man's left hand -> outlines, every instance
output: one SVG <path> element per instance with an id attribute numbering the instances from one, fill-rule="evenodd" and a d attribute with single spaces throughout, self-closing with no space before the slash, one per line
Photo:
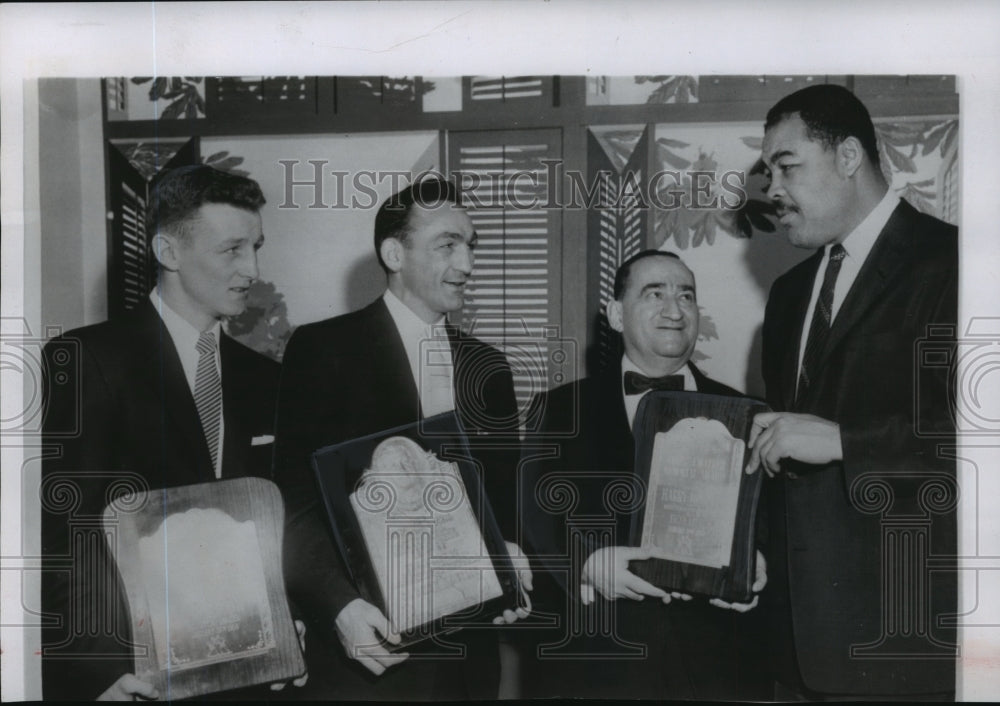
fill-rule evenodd
<path id="1" fill-rule="evenodd" d="M 755 473 L 761 465 L 771 478 L 781 471 L 780 461 L 787 458 L 810 464 L 823 464 L 843 459 L 839 424 L 812 415 L 781 412 L 757 414 L 754 419 L 748 445 L 753 450 L 745 472 L 749 474 Z"/>
<path id="2" fill-rule="evenodd" d="M 305 639 L 306 627 L 303 621 L 296 619 L 294 622 L 301 651 L 305 654 Z M 308 671 L 301 676 L 295 679 L 290 682 L 296 687 L 302 687 L 308 682 Z M 280 691 L 284 689 L 287 683 L 285 682 L 275 682 L 270 685 L 271 691 Z"/>
<path id="3" fill-rule="evenodd" d="M 533 590 L 533 575 L 528 558 L 516 543 L 504 541 L 513 565 L 517 572 L 522 596 L 525 602 L 525 606 L 516 608 L 516 610 L 505 609 L 503 614 L 493 619 L 493 624 L 510 624 L 519 619 L 527 618 L 531 610 L 530 598 L 527 593 Z"/>
<path id="4" fill-rule="evenodd" d="M 718 598 L 710 599 L 709 603 L 714 606 L 725 609 L 734 610 L 741 613 L 746 612 L 756 607 L 759 601 L 759 593 L 766 587 L 767 580 L 766 561 L 762 553 L 758 549 L 757 554 L 755 580 L 751 588 L 754 595 L 751 603 L 730 603 Z"/>

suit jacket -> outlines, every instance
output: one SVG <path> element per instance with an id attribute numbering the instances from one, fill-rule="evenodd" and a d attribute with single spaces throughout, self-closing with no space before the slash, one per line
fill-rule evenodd
<path id="1" fill-rule="evenodd" d="M 539 640 L 564 651 L 566 659 L 541 661 L 526 666 L 531 697 L 739 699 L 734 614 L 699 599 L 664 606 L 658 599 L 605 601 L 599 597 L 590 607 L 579 606 L 579 577 L 584 562 L 592 551 L 606 546 L 627 545 L 634 511 L 612 502 L 613 488 L 633 487 L 635 447 L 625 408 L 620 365 L 603 374 L 568 384 L 539 396 L 543 420 L 538 437 L 525 439 L 522 496 L 528 519 L 526 532 L 536 568 L 534 599 L 536 611 L 558 615 L 563 625 L 548 634 L 539 631 Z M 694 365 L 689 364 L 699 392 L 742 397 L 738 391 L 704 376 Z M 588 633 L 586 626 L 613 625 L 615 636 Z M 641 655 L 622 643 L 641 647 Z"/>
<path id="2" fill-rule="evenodd" d="M 374 679 L 359 665 L 347 659 L 334 630 L 336 615 L 350 602 L 359 597 L 336 548 L 311 467 L 311 453 L 323 447 L 418 421 L 421 417 L 419 395 L 399 332 L 381 297 L 361 310 L 297 328 L 284 355 L 278 406 L 274 475 L 284 494 L 288 511 L 286 538 L 286 582 L 297 607 L 304 612 L 321 646 L 307 648 L 307 659 L 318 665 L 324 654 L 339 664 L 329 688 L 341 698 L 425 698 L 431 695 L 464 696 L 464 692 L 447 692 L 462 675 L 444 678 L 433 669 L 420 669 L 413 659 Z M 457 415 L 469 438 L 473 455 L 482 463 L 483 483 L 505 537 L 511 537 L 515 508 L 518 416 L 510 368 L 501 352 L 450 327 Z M 310 678 L 312 692 L 325 697 L 321 679 L 312 684 L 314 668 Z M 505 448 L 477 449 L 482 441 Z"/>
<path id="3" fill-rule="evenodd" d="M 41 495 L 43 514 L 43 554 L 48 570 L 43 573 L 43 610 L 59 617 L 59 624 L 43 630 L 43 694 L 45 698 L 94 699 L 124 673 L 134 671 L 124 601 L 113 564 L 105 552 L 103 537 L 95 529 L 105 505 L 120 492 L 172 487 L 215 480 L 210 454 L 180 359 L 166 329 L 152 304 L 145 301 L 139 309 L 124 318 L 74 330 L 49 342 L 45 347 L 46 383 L 44 433 L 53 454 L 44 459 Z M 219 339 L 224 421 L 223 477 L 269 476 L 271 445 L 252 446 L 252 437 L 272 434 L 279 365 L 224 335 Z M 82 532 L 94 543 L 70 553 L 71 537 Z M 105 659 L 75 659 L 80 653 L 108 655 Z M 95 634 L 81 635 L 81 624 L 89 625 Z"/>
<path id="4" fill-rule="evenodd" d="M 844 461 L 816 467 L 785 461 L 781 467 L 798 472 L 794 480 L 784 473 L 768 484 L 771 585 L 765 595 L 776 614 L 777 654 L 795 655 L 805 688 L 824 693 L 865 694 L 944 692 L 954 688 L 954 632 L 936 624 L 938 619 L 957 610 L 955 572 L 919 570 L 924 576 L 900 574 L 907 560 L 922 568 L 927 555 L 956 556 L 955 470 L 953 461 L 938 458 L 937 445 L 954 441 L 948 367 L 921 364 L 920 350 L 931 323 L 953 327 L 945 342 L 953 339 L 957 313 L 957 229 L 900 202 L 883 229 L 833 323 L 820 369 L 806 392 L 795 401 L 798 350 L 807 304 L 822 255 L 820 251 L 778 279 L 770 292 L 763 329 L 763 370 L 771 408 L 812 414 L 839 423 Z M 917 543 L 904 550 L 920 556 L 902 557 L 888 548 L 904 535 Z M 910 512 L 914 522 L 893 525 Z M 903 580 L 892 590 L 895 575 Z M 936 487 L 944 496 L 932 499 Z"/>

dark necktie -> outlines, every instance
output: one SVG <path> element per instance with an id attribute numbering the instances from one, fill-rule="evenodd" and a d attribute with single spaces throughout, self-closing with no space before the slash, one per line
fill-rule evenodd
<path id="1" fill-rule="evenodd" d="M 820 361 L 825 350 L 832 319 L 832 308 L 835 285 L 846 252 L 842 245 L 836 244 L 831 248 L 822 284 L 813 315 L 800 370 L 796 399 L 802 396 L 818 373 Z"/>
<path id="2" fill-rule="evenodd" d="M 214 473 L 218 476 L 218 452 L 222 406 L 222 386 L 215 358 L 215 338 L 212 332 L 204 332 L 199 337 L 196 346 L 199 356 L 197 367 L 194 396 L 196 406 L 210 453 Z"/>
<path id="3" fill-rule="evenodd" d="M 650 390 L 665 390 L 680 391 L 684 390 L 684 379 L 683 375 L 675 374 L 668 375 L 656 378 L 650 378 L 641 374 L 630 371 L 626 371 L 624 377 L 624 389 L 626 395 L 640 394 Z"/>

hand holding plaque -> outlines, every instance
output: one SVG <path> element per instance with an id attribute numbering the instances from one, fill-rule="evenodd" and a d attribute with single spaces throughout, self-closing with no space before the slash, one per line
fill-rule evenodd
<path id="1" fill-rule="evenodd" d="M 526 615 L 526 601 L 519 604 L 519 573 L 530 584 L 530 568 L 513 564 L 481 486 L 475 464 L 452 412 L 420 422 L 323 449 L 314 454 L 314 465 L 338 544 L 361 598 L 347 605 L 337 619 L 338 633 L 348 653 L 376 674 L 396 662 L 387 656 L 419 640 L 466 626 L 510 622 Z"/>
<path id="2" fill-rule="evenodd" d="M 719 598 L 725 603 L 751 603 L 755 578 L 754 529 L 761 474 L 747 475 L 743 471 L 747 455 L 746 439 L 749 435 L 754 415 L 767 409 L 762 403 L 747 398 L 727 397 L 690 392 L 651 392 L 641 400 L 635 423 L 637 477 L 647 483 L 644 509 L 633 517 L 632 538 L 651 558 L 633 562 L 632 571 L 658 588 Z"/>

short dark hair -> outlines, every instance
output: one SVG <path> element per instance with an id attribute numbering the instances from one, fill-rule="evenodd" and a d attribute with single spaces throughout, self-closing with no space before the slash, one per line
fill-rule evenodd
<path id="1" fill-rule="evenodd" d="M 621 300 L 627 286 L 631 271 L 635 263 L 651 257 L 668 257 L 683 262 L 679 256 L 673 252 L 653 249 L 646 249 L 626 259 L 618 268 L 615 275 L 613 290 L 613 296 L 615 300 Z"/>
<path id="2" fill-rule="evenodd" d="M 389 238 L 396 238 L 405 243 L 410 227 L 410 216 L 415 205 L 427 208 L 449 203 L 461 205 L 457 189 L 451 181 L 439 178 L 417 178 L 413 183 L 388 198 L 380 207 L 376 215 L 374 231 L 374 244 L 376 256 L 381 267 L 388 273 L 389 270 L 384 261 L 380 251 L 382 243 Z"/>
<path id="3" fill-rule="evenodd" d="M 205 165 L 191 165 L 168 170 L 160 174 L 153 183 L 147 218 L 147 232 L 151 237 L 159 231 L 166 231 L 183 238 L 187 237 L 187 230 L 184 226 L 201 206 L 210 203 L 225 204 L 256 213 L 266 202 L 259 184 L 253 179 L 221 171 Z"/>
<path id="4" fill-rule="evenodd" d="M 782 121 L 797 114 L 804 123 L 810 138 L 821 142 L 828 148 L 834 148 L 849 136 L 858 139 L 873 166 L 878 169 L 880 163 L 877 140 L 874 126 L 867 108 L 851 91 L 844 87 L 831 84 L 819 84 L 802 89 L 783 98 L 771 108 L 766 117 L 765 132 Z"/>

